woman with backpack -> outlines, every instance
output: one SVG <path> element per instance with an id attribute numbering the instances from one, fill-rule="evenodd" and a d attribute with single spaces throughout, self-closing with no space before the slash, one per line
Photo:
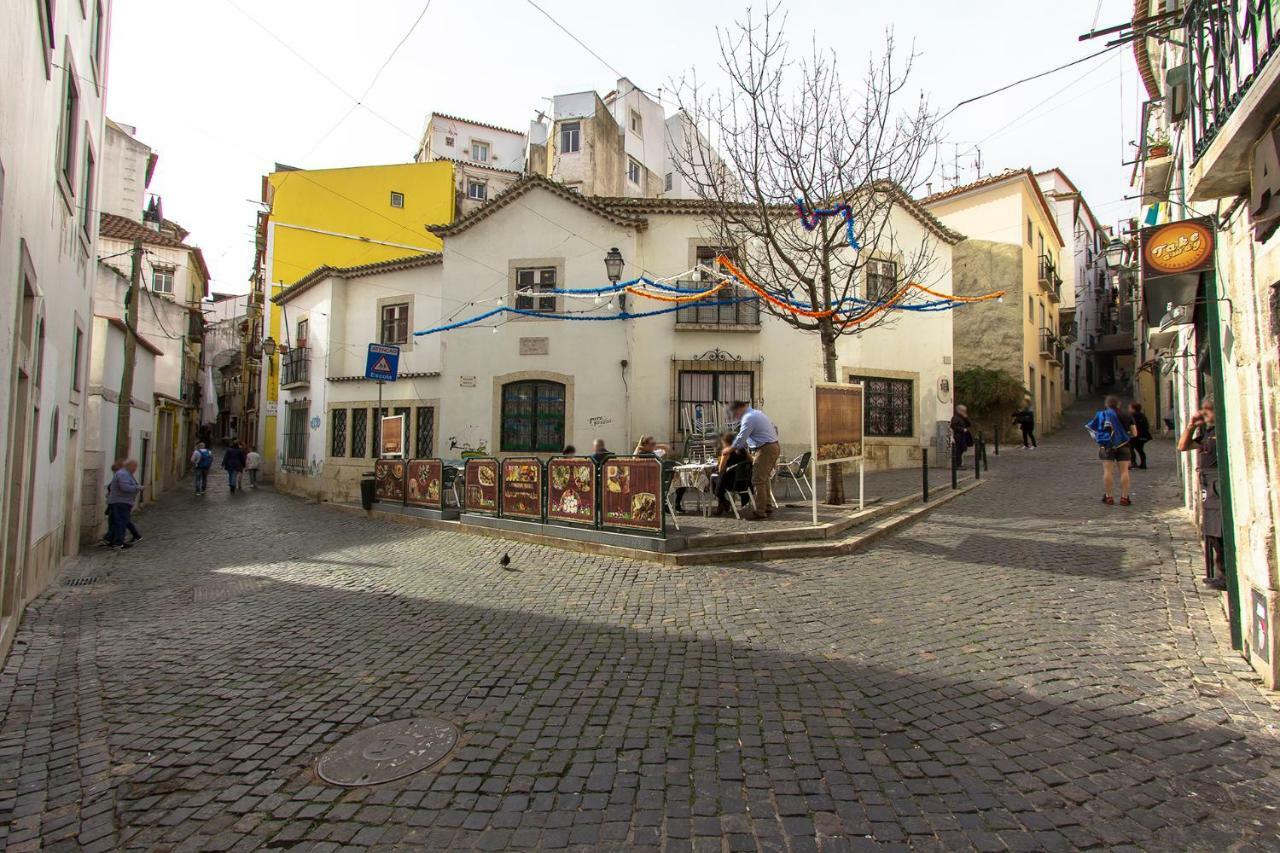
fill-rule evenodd
<path id="1" fill-rule="evenodd" d="M 1115 472 L 1118 468 L 1120 485 L 1120 505 L 1128 506 L 1132 503 L 1129 495 L 1130 483 L 1129 467 L 1132 460 L 1131 441 L 1135 434 L 1133 420 L 1126 414 L 1121 412 L 1119 397 L 1107 396 L 1104 406 L 1086 426 L 1094 437 L 1099 449 L 1099 457 L 1102 461 L 1104 490 L 1103 503 L 1107 505 L 1115 505 L 1114 492 Z"/>

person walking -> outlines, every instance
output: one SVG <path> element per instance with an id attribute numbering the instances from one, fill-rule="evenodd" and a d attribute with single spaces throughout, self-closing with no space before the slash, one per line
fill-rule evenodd
<path id="1" fill-rule="evenodd" d="M 208 473 L 213 463 L 213 454 L 203 442 L 198 442 L 189 460 L 194 468 L 194 483 L 196 495 L 204 495 L 207 489 Z"/>
<path id="2" fill-rule="evenodd" d="M 109 484 L 107 494 L 108 524 L 108 536 L 110 548 L 122 550 L 133 546 L 125 540 L 125 533 L 132 527 L 131 512 L 141 488 L 134 476 L 138 466 L 136 459 L 117 460 L 114 473 Z"/>
<path id="3" fill-rule="evenodd" d="M 1197 456 L 1197 470 L 1200 487 L 1201 534 L 1204 541 L 1205 569 L 1204 584 L 1218 590 L 1226 589 L 1221 498 L 1220 493 L 1214 399 L 1208 396 L 1202 403 L 1200 411 L 1193 416 L 1179 439 L 1177 450 L 1181 452 L 1195 452 Z"/>
<path id="4" fill-rule="evenodd" d="M 261 456 L 255 449 L 250 448 L 246 454 L 245 467 L 248 478 L 248 487 L 255 490 L 258 486 L 258 481 L 261 464 Z"/>
<path id="5" fill-rule="evenodd" d="M 1141 404 L 1136 402 L 1130 402 L 1129 411 L 1136 432 L 1131 442 L 1135 464 L 1130 467 L 1145 470 L 1147 469 L 1147 457 L 1145 451 L 1145 445 L 1153 439 L 1150 422 L 1143 410 Z"/>
<path id="6" fill-rule="evenodd" d="M 130 537 L 126 542 L 130 546 L 143 538 L 139 530 L 130 518 L 126 525 L 126 529 Z M 99 541 L 100 546 L 108 547 L 112 544 L 111 539 L 110 518 L 111 512 L 109 502 L 105 514 L 108 518 L 108 530 Z M 112 479 L 123 464 L 121 460 L 111 464 Z M 111 497 L 111 481 L 109 480 L 107 488 L 107 498 Z"/>
<path id="7" fill-rule="evenodd" d="M 769 482 L 780 454 L 780 446 L 776 428 L 770 419 L 761 411 L 752 407 L 747 401 L 734 401 L 730 407 L 731 415 L 739 420 L 739 430 L 732 443 L 732 448 L 748 450 L 752 461 L 751 484 L 755 499 L 754 520 L 766 520 L 774 510 L 769 486 Z"/>
<path id="8" fill-rule="evenodd" d="M 1104 492 L 1102 502 L 1107 505 L 1115 505 L 1115 481 L 1118 468 L 1120 505 L 1127 506 L 1131 504 L 1129 471 L 1132 458 L 1131 441 L 1135 434 L 1132 418 L 1120 411 L 1120 399 L 1113 395 L 1106 398 L 1104 406 L 1086 426 L 1099 446 L 1099 457 L 1102 461 Z"/>
<path id="9" fill-rule="evenodd" d="M 965 451 L 974 444 L 971 431 L 971 423 L 967 415 L 967 407 L 963 405 L 957 405 L 950 423 L 952 442 L 952 449 L 953 467 L 958 468 L 962 467 L 962 461 Z"/>
<path id="10" fill-rule="evenodd" d="M 242 447 L 237 443 L 233 443 L 225 449 L 222 461 L 222 466 L 227 473 L 230 492 L 234 494 L 237 490 L 241 475 L 245 467 L 246 455 Z"/>
<path id="11" fill-rule="evenodd" d="M 1023 407 L 1013 414 L 1013 421 L 1019 425 L 1021 432 L 1023 449 L 1034 449 L 1038 446 L 1035 435 L 1035 416 L 1032 400 L 1029 396 L 1024 399 Z"/>

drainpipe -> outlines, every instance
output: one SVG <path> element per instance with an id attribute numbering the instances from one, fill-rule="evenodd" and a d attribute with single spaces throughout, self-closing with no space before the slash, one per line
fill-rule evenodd
<path id="1" fill-rule="evenodd" d="M 1232 648 L 1238 650 L 1243 648 L 1242 637 L 1240 591 L 1238 586 L 1235 533 L 1229 453 L 1227 402 L 1224 387 L 1224 359 L 1220 321 L 1217 274 L 1215 269 L 1205 273 L 1205 298 L 1209 339 L 1211 373 L 1213 380 L 1216 431 L 1219 437 L 1217 444 L 1220 495 L 1222 504 L 1224 559 L 1228 600 L 1228 611 Z"/>

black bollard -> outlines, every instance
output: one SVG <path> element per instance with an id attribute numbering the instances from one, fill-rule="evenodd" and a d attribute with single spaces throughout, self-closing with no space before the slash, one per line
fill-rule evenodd
<path id="1" fill-rule="evenodd" d="M 928 448 L 922 448 L 922 503 L 927 503 L 929 496 L 928 457 Z"/>
<path id="2" fill-rule="evenodd" d="M 989 463 L 985 441 L 984 439 L 980 440 L 981 456 L 984 473 L 985 472 L 989 471 Z"/>
<path id="3" fill-rule="evenodd" d="M 997 426 L 994 433 L 994 454 L 999 456 L 999 434 L 1000 430 Z"/>
<path id="4" fill-rule="evenodd" d="M 954 448 L 952 448 L 951 455 L 951 486 L 953 490 L 958 488 L 958 471 L 959 457 Z"/>
<path id="5" fill-rule="evenodd" d="M 979 480 L 981 475 L 981 453 L 980 446 L 975 446 L 974 469 L 975 481 Z"/>

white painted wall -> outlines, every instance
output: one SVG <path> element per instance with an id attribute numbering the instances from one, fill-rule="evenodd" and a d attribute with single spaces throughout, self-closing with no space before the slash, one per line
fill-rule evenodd
<path id="1" fill-rule="evenodd" d="M 185 338 L 187 330 L 188 311 L 170 299 L 147 290 L 141 291 L 136 323 L 140 334 L 152 341 L 164 354 L 156 367 L 155 392 L 180 399 L 183 380 L 194 381 L 194 376 L 184 376 L 183 362 L 188 345 Z M 98 315 L 123 319 L 125 315 L 124 307 L 128 286 L 128 256 L 99 263 L 99 272 L 94 285 L 94 312 Z M 106 252 L 108 244 L 118 244 L 118 241 L 102 240 Z M 125 261 L 124 269 L 120 270 L 117 261 Z"/>
<path id="2" fill-rule="evenodd" d="M 489 143 L 489 158 L 484 164 L 494 168 L 520 172 L 524 167 L 526 136 L 522 134 L 440 114 L 434 113 L 428 116 L 426 129 L 417 162 L 424 162 L 442 159 L 473 161 L 471 146 L 472 141 Z"/>
<path id="3" fill-rule="evenodd" d="M 147 169 L 152 152 L 151 148 L 137 139 L 135 128 L 108 120 L 105 124 L 105 142 L 101 175 L 100 211 L 140 221 L 145 205 L 148 180 Z"/>

